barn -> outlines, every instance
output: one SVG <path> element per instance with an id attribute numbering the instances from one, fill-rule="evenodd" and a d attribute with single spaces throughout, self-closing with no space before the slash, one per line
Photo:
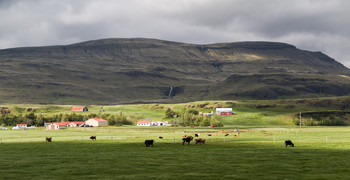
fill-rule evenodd
<path id="1" fill-rule="evenodd" d="M 85 122 L 86 125 L 97 127 L 106 126 L 108 126 L 108 121 L 100 118 L 93 118 L 89 119 L 86 121 Z"/>
<path id="2" fill-rule="evenodd" d="M 225 116 L 233 115 L 234 113 L 232 110 L 232 108 L 216 108 L 216 115 Z"/>
<path id="3" fill-rule="evenodd" d="M 88 111 L 88 108 L 86 106 L 83 106 L 79 107 L 72 107 L 72 111 Z"/>

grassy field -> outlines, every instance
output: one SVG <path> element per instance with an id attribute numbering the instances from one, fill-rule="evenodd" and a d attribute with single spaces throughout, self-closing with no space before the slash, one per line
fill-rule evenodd
<path id="1" fill-rule="evenodd" d="M 185 128 L 167 127 L 143 128 L 130 126 L 129 127 L 89 128 L 73 128 L 56 131 L 47 131 L 42 129 L 30 130 L 10 130 L 0 131 L 0 179 L 348 179 L 350 172 L 349 168 L 350 148 L 350 127 L 336 127 L 328 128 L 324 127 L 302 128 L 300 132 L 299 128 L 260 128 L 240 129 L 240 137 L 235 136 L 234 129 L 228 128 L 219 129 L 207 128 Z M 191 144 L 183 146 L 180 139 L 184 135 L 193 135 L 198 132 L 202 138 L 206 138 L 206 144 L 202 145 Z M 154 147 L 147 147 L 142 143 L 147 139 L 155 139 Z M 294 143 L 295 147 L 284 147 L 283 141 L 290 138 Z M 54 142 L 48 143 L 44 142 L 46 136 L 51 136 Z M 88 140 L 91 135 L 97 135 L 97 141 Z M 157 138 L 162 135 L 164 139 Z M 227 132 L 230 136 L 224 136 Z M 207 134 L 211 134 L 210 138 Z"/>

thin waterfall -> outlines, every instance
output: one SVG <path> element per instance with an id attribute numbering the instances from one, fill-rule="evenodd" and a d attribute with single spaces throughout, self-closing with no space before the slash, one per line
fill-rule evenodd
<path id="1" fill-rule="evenodd" d="M 172 97 L 172 94 L 173 88 L 174 87 L 170 86 L 168 97 Z"/>

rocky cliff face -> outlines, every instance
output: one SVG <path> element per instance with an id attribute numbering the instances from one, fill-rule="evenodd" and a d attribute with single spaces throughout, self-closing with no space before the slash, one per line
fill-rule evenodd
<path id="1" fill-rule="evenodd" d="M 236 99 L 268 99 L 302 97 L 331 96 L 337 96 L 348 95 L 350 91 L 350 70 L 326 55 L 319 52 L 312 52 L 300 50 L 291 45 L 271 42 L 247 42 L 200 45 L 179 43 L 150 39 L 104 39 L 63 46 L 37 47 L 17 48 L 0 50 L 0 103 L 48 103 L 71 104 L 110 104 L 144 102 L 179 102 L 197 100 Z M 169 95 L 172 86 L 171 98 Z"/>

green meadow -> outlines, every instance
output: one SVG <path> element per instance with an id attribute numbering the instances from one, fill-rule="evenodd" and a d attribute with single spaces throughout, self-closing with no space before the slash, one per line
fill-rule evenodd
<path id="1" fill-rule="evenodd" d="M 99 116 L 105 113 L 126 115 L 133 125 L 86 128 L 69 128 L 61 130 L 47 130 L 43 127 L 27 130 L 0 130 L 0 179 L 178 179 L 348 179 L 350 175 L 350 132 L 349 97 L 331 98 L 257 101 L 251 100 L 229 101 L 205 101 L 177 104 L 143 104 L 99 106 L 95 105 L 88 105 L 89 112 L 74 112 L 82 115 L 95 114 Z M 179 114 L 191 110 L 207 113 L 218 107 L 232 107 L 236 115 L 223 117 L 215 115 L 216 120 L 221 122 L 225 126 L 212 128 L 206 127 L 136 127 L 135 123 L 139 120 L 176 121 L 179 117 L 165 118 L 165 112 L 169 109 Z M 71 109 L 74 105 L 44 105 L 22 104 L 6 104 L 1 106 L 10 110 L 12 114 L 22 116 L 29 114 L 28 108 L 35 109 L 35 115 L 54 116 L 58 114 L 72 114 Z M 302 117 L 303 122 L 315 120 L 324 122 L 343 121 L 343 126 L 310 125 L 303 123 L 301 127 L 296 125 L 299 112 L 304 113 Z M 200 138 L 206 138 L 206 144 L 196 144 L 192 141 L 190 145 L 182 145 L 182 136 L 187 135 L 193 136 L 198 133 Z M 145 147 L 144 140 L 155 140 L 153 147 Z M 292 140 L 296 147 L 285 147 L 284 140 Z M 45 142 L 45 137 L 52 137 L 52 143 Z M 89 136 L 97 136 L 97 141 L 90 140 Z M 102 106 L 104 111 L 100 112 Z"/>
<path id="2" fill-rule="evenodd" d="M 0 131 L 1 142 L 0 147 L 0 169 L 1 179 L 347 179 L 350 175 L 349 165 L 350 151 L 350 127 L 338 127 L 268 128 L 242 128 L 238 137 L 233 128 L 193 128 L 171 127 L 156 127 L 150 128 L 129 126 L 128 127 L 88 128 L 72 128 L 63 130 L 49 131 L 43 129 L 29 130 L 10 130 Z M 199 134 L 200 138 L 205 138 L 207 143 L 200 145 L 193 142 L 189 145 L 182 145 L 181 139 L 183 135 L 192 135 Z M 145 139 L 155 139 L 154 147 L 145 147 L 144 143 Z M 285 147 L 283 141 L 287 139 L 291 139 L 296 147 Z M 53 143 L 44 142 L 47 136 L 52 137 Z M 93 141 L 88 138 L 92 135 L 97 136 L 97 140 Z M 158 139 L 160 135 L 164 139 Z"/>

